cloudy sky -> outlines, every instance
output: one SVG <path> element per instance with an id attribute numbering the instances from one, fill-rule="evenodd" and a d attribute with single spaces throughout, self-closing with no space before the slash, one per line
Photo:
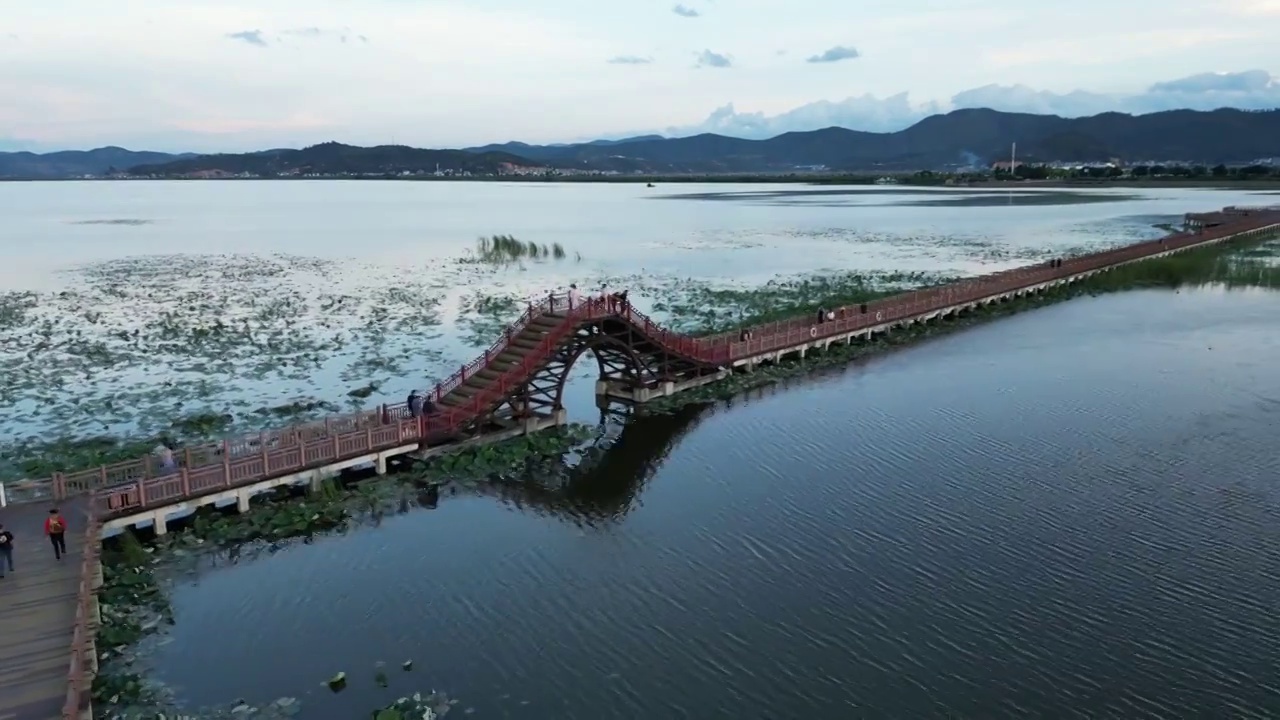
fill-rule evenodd
<path id="1" fill-rule="evenodd" d="M 1280 108 L 1280 0 L 682 0 L 332 0 L 0 0 L 0 149 L 90 148 L 107 144 L 168 151 L 239 151 L 337 140 L 357 144 L 401 143 L 435 148 L 507 141 L 552 142 L 653 132 L 682 134 L 709 130 L 751 138 L 836 125 L 875 131 L 897 130 L 929 114 L 964 106 L 1077 115 L 1108 111 L 1145 112 L 1180 107 Z"/>

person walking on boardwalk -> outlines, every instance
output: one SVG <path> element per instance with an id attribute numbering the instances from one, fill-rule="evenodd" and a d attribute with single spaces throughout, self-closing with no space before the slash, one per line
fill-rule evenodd
<path id="1" fill-rule="evenodd" d="M 0 578 L 4 578 L 7 572 L 14 572 L 13 551 L 13 545 L 14 539 L 12 533 L 7 530 L 3 525 L 0 525 Z"/>
<path id="2" fill-rule="evenodd" d="M 573 310 L 581 306 L 582 296 L 576 284 L 570 284 L 568 295 L 569 309 Z"/>
<path id="3" fill-rule="evenodd" d="M 61 560 L 67 552 L 65 541 L 66 524 L 65 520 L 60 514 L 57 508 L 49 510 L 49 517 L 45 520 L 44 529 L 53 546 L 55 554 L 55 559 Z"/>

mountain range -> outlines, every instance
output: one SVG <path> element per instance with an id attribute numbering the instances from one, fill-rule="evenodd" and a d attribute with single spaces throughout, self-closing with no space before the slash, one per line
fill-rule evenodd
<path id="1" fill-rule="evenodd" d="M 120 147 L 110 146 L 86 151 L 59 151 L 40 154 L 29 152 L 0 152 L 0 178 L 45 179 L 59 179 L 106 175 L 116 171 L 123 171 L 140 164 L 163 163 L 195 157 L 195 153 L 177 154 L 143 151 L 131 151 Z"/>
<path id="2" fill-rule="evenodd" d="M 805 132 L 791 132 L 764 140 L 749 140 L 712 134 L 670 139 L 654 135 L 571 144 L 540 145 L 512 142 L 454 150 L 430 150 L 400 146 L 356 147 L 332 142 L 301 149 L 274 149 L 250 153 L 213 155 L 137 153 L 114 147 L 82 152 L 0 153 L 0 177 L 49 178 L 102 175 L 121 170 L 135 176 L 354 174 L 398 174 L 431 173 L 490 175 L 518 168 L 553 168 L 567 172 L 611 172 L 653 174 L 773 173 L 820 169 L 835 171 L 906 171 L 988 163 L 1009 158 L 1011 144 L 1016 142 L 1018 160 L 1077 162 L 1109 160 L 1239 164 L 1280 156 L 1280 111 L 1247 111 L 1224 109 L 1208 112 L 1180 110 L 1141 115 L 1113 113 L 1077 118 L 968 109 L 930 117 L 894 133 L 870 133 L 835 127 Z"/>

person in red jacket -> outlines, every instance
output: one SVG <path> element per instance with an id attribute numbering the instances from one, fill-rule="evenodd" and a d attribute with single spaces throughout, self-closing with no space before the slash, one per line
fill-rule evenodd
<path id="1" fill-rule="evenodd" d="M 44 524 L 44 529 L 45 533 L 49 538 L 53 546 L 56 559 L 61 560 L 63 556 L 67 551 L 65 541 L 65 534 L 67 527 L 65 519 L 61 516 L 57 508 L 49 510 L 49 515 Z"/>

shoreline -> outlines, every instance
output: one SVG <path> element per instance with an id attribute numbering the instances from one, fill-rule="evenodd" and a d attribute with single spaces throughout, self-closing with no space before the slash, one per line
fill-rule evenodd
<path id="1" fill-rule="evenodd" d="M 1118 179 L 1113 180 L 1059 179 L 1006 181 L 983 178 L 948 184 L 945 180 L 953 175 L 941 174 L 928 178 L 916 178 L 912 172 L 886 172 L 879 174 L 845 173 L 786 174 L 750 173 L 727 175 L 701 175 L 697 174 L 608 176 L 602 175 L 571 175 L 551 177 L 519 175 L 461 177 L 403 176 L 238 177 L 222 178 L 151 177 L 110 178 L 106 177 L 76 178 L 0 178 L 0 183 L 115 182 L 263 182 L 272 181 L 309 182 L 344 181 L 399 182 L 573 184 L 777 184 L 874 187 L 889 190 L 896 188 L 941 188 L 948 189 L 1009 190 L 1019 188 L 1080 189 L 1126 188 L 1137 189 L 1195 189 L 1280 191 L 1280 176 L 1251 180 L 1178 179 L 1158 180 Z M 893 178 L 895 183 L 878 183 L 879 178 Z"/>

